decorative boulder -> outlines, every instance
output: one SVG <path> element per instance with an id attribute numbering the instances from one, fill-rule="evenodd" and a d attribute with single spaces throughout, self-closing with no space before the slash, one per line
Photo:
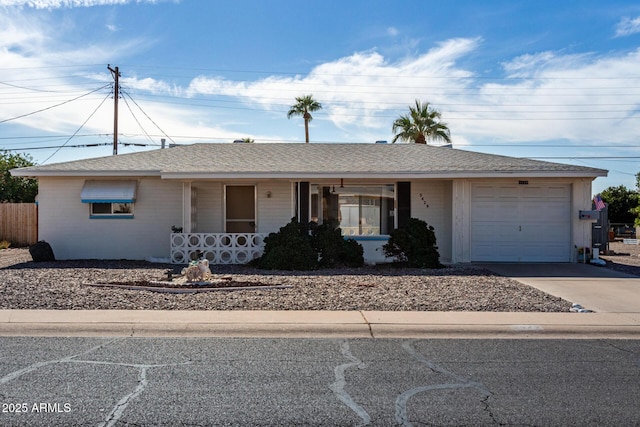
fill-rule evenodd
<path id="1" fill-rule="evenodd" d="M 35 244 L 29 247 L 29 252 L 34 262 L 44 262 L 55 261 L 55 257 L 52 249 L 49 243 L 45 241 L 40 241 Z"/>

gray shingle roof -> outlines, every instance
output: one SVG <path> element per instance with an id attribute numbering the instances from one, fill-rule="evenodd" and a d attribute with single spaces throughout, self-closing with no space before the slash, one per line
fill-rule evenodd
<path id="1" fill-rule="evenodd" d="M 512 175 L 533 176 L 560 176 L 587 177 L 606 176 L 607 170 L 473 152 L 464 150 L 417 144 L 323 144 L 261 143 L 228 144 L 197 144 L 171 148 L 24 168 L 12 171 L 15 176 L 92 176 L 161 176 L 166 178 L 211 177 L 289 177 L 293 178 L 333 176 L 388 177 L 392 176 L 457 177 L 471 177 Z"/>

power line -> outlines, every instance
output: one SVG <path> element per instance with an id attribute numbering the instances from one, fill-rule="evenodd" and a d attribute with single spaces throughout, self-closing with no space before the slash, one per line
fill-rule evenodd
<path id="1" fill-rule="evenodd" d="M 172 138 L 161 129 L 157 124 L 140 106 L 131 96 L 128 92 L 123 90 L 124 95 L 129 97 L 129 98 L 147 118 L 148 119 L 155 125 L 158 130 L 172 142 L 175 143 Z"/>
<path id="2" fill-rule="evenodd" d="M 128 92 L 133 93 L 140 92 L 138 95 L 144 98 L 159 98 L 214 102 L 218 103 L 245 104 L 250 101 L 255 104 L 257 99 L 259 101 L 269 102 L 269 105 L 285 108 L 290 108 L 290 98 L 262 97 L 258 97 L 243 95 L 235 95 L 211 94 L 212 97 L 229 97 L 238 98 L 241 100 L 229 99 L 193 97 L 170 95 L 160 95 L 145 93 L 140 90 L 133 89 Z M 466 113 L 469 112 L 482 112 L 493 113 L 500 112 L 511 113 L 514 111 L 496 111 L 495 108 L 515 108 L 524 107 L 528 108 L 537 107 L 585 107 L 584 103 L 578 104 L 498 104 L 454 103 L 437 103 L 437 107 L 484 107 L 491 110 L 461 110 L 455 109 L 448 112 Z M 345 100 L 333 100 L 330 104 L 335 105 L 343 104 L 348 106 L 352 104 L 363 105 L 373 105 L 378 106 L 382 105 L 407 106 L 407 102 L 363 101 L 352 102 Z M 552 112 L 577 113 L 592 112 L 596 113 L 607 112 L 628 112 L 628 109 L 622 110 L 614 110 L 608 109 L 572 110 L 550 110 L 540 111 L 518 110 L 517 113 L 530 113 Z M 588 107 L 637 107 L 638 103 L 590 103 Z M 287 103 L 276 103 L 271 101 L 282 101 Z M 182 104 L 177 102 L 173 102 L 165 101 L 167 103 Z M 192 105 L 195 103 L 181 103 L 185 105 Z M 243 101 L 242 98 L 247 98 L 247 101 Z M 206 94 L 200 94 L 200 96 L 206 96 Z"/>
<path id="3" fill-rule="evenodd" d="M 74 98 L 55 105 L 38 110 L 30 113 L 24 114 L 11 118 L 3 120 L 0 120 L 0 124 L 3 123 L 36 114 L 45 111 L 64 105 L 86 96 L 103 89 L 111 85 L 106 85 Z"/>
<path id="4" fill-rule="evenodd" d="M 84 126 L 93 116 L 109 97 L 110 95 L 111 94 L 107 94 L 105 98 L 102 101 L 96 108 L 82 124 L 67 140 L 67 141 L 42 162 L 44 164 L 56 154 L 60 151 L 59 150 L 65 146 Z"/>
<path id="5" fill-rule="evenodd" d="M 125 104 L 130 112 L 132 116 L 142 131 L 144 135 L 153 144 L 153 140 L 148 133 L 144 128 L 132 110 L 128 102 L 127 101 L 127 97 L 125 96 L 124 95 L 123 99 L 125 102 Z"/>
<path id="6" fill-rule="evenodd" d="M 59 138 L 66 138 L 70 135 L 56 135 L 58 136 L 50 135 L 28 136 L 20 135 L 22 136 L 0 136 L 0 140 L 23 139 L 36 139 Z M 105 136 L 109 134 L 81 134 L 74 136 L 78 137 Z"/>
<path id="7" fill-rule="evenodd" d="M 17 148 L 1 149 L 0 151 L 24 151 L 35 150 L 50 149 L 73 148 L 92 148 L 102 146 L 110 146 L 113 144 L 109 142 L 110 143 L 98 143 L 82 144 L 66 145 L 48 146 L 25 148 Z M 121 142 L 120 145 L 126 146 L 130 146 L 145 147 L 152 146 L 152 144 L 135 143 L 127 142 Z"/>
<path id="8" fill-rule="evenodd" d="M 16 88 L 32 91 L 40 92 L 44 92 L 49 93 L 54 91 L 35 89 L 37 88 L 32 88 L 16 85 L 4 82 L 0 82 L 0 84 Z"/>
<path id="9" fill-rule="evenodd" d="M 544 117 L 540 118 L 530 117 L 493 117 L 500 113 L 506 114 L 511 113 L 521 113 L 517 111 L 485 111 L 485 113 L 490 113 L 494 115 L 490 118 L 484 117 L 473 117 L 453 116 L 443 114 L 445 120 L 501 121 L 505 120 L 514 121 L 570 121 L 574 120 L 578 121 L 589 120 L 620 120 L 636 118 L 637 117 L 623 116 L 589 117 Z M 228 110 L 255 111 L 261 112 L 268 111 L 262 108 L 240 107 L 231 106 L 209 105 L 191 103 L 164 101 L 154 101 L 163 104 L 181 105 Z M 382 114 L 377 114 L 377 110 L 370 110 L 372 114 L 343 113 L 342 111 L 339 116 L 356 117 L 396 118 L 396 115 Z M 576 111 L 561 111 L 564 113 L 571 114 L 611 112 L 613 111 L 588 111 L 584 112 Z M 320 116 L 328 117 L 333 114 L 324 110 L 315 113 L 313 117 Z M 534 113 L 539 114 L 550 114 L 553 112 L 542 111 Z M 474 113 L 465 111 L 457 111 L 454 113 Z M 629 113 L 631 111 L 621 110 L 617 112 Z M 289 107 L 281 103 L 281 107 Z M 282 113 L 286 112 L 283 108 Z M 272 112 L 280 112 L 278 111 L 269 111 Z"/>
<path id="10" fill-rule="evenodd" d="M 1 149 L 4 151 L 22 151 L 35 150 L 50 149 L 73 148 L 85 148 L 101 146 L 108 146 L 112 143 L 92 143 L 90 144 L 83 144 L 67 145 L 45 146 L 40 147 L 20 148 L 15 148 Z"/>
<path id="11" fill-rule="evenodd" d="M 635 163 L 634 159 L 640 159 L 640 156 L 524 156 L 520 158 L 531 159 L 554 159 L 577 160 L 605 160 L 622 162 L 627 161 Z M 111 146 L 113 143 L 91 143 L 89 144 L 62 145 L 16 148 L 6 148 L 0 149 L 0 151 L 23 151 L 49 149 L 74 148 L 89 148 L 101 146 Z M 119 142 L 119 145 L 125 146 L 144 147 L 157 147 L 159 144 L 153 143 Z M 229 137 L 193 137 L 183 136 L 174 138 L 197 139 L 220 140 L 229 140 Z M 267 139 L 262 138 L 261 141 L 280 142 L 299 142 L 299 140 Z M 319 143 L 349 143 L 346 141 L 316 141 Z M 473 148 L 473 146 L 464 146 L 457 149 L 462 149 Z M 129 134 L 129 136 L 151 136 L 149 135 Z M 154 135 L 157 136 L 167 136 L 165 135 Z M 560 147 L 563 148 L 572 148 L 570 147 Z"/>
<path id="12" fill-rule="evenodd" d="M 0 70 L 21 70 L 40 69 L 47 70 L 53 68 L 81 68 L 101 66 L 103 64 L 75 64 L 73 65 L 55 65 L 39 66 L 17 67 L 0 67 Z"/>
<path id="13" fill-rule="evenodd" d="M 482 76 L 469 73 L 471 75 L 463 76 L 437 75 L 427 76 L 405 75 L 398 74 L 392 77 L 413 78 L 446 79 L 467 80 L 471 79 L 476 80 L 484 80 L 488 81 L 495 80 L 501 81 L 502 80 L 512 81 L 519 80 L 571 80 L 637 80 L 638 76 L 622 77 L 598 77 L 568 76 L 564 74 L 560 76 L 536 77 L 496 77 Z M 265 74 L 274 75 L 291 75 L 295 76 L 309 74 L 312 70 L 300 71 L 257 70 L 229 69 L 207 68 L 185 67 L 170 67 L 153 65 L 153 66 L 146 65 L 126 64 L 130 68 L 137 68 L 177 70 L 198 71 L 207 71 L 217 73 Z M 335 73 L 314 73 L 312 75 L 319 76 L 355 77 L 355 74 Z M 388 78 L 390 74 L 359 74 L 356 76 Z"/>

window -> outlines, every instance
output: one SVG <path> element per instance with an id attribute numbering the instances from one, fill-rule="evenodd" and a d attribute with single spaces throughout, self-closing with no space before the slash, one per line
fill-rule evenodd
<path id="1" fill-rule="evenodd" d="M 90 218 L 133 218 L 133 203 L 108 203 L 100 202 L 98 203 L 90 203 Z"/>
<path id="2" fill-rule="evenodd" d="M 136 197 L 136 189 L 137 185 L 136 181 L 124 180 L 86 180 L 81 193 L 81 201 L 90 205 L 90 218 L 133 218 L 133 208 Z"/>
<path id="3" fill-rule="evenodd" d="M 313 185 L 311 189 L 311 216 L 313 221 L 322 222 L 328 220 L 336 220 L 344 235 L 387 235 L 394 229 L 395 206 L 394 201 L 395 196 L 394 185 L 360 186 L 327 186 Z"/>

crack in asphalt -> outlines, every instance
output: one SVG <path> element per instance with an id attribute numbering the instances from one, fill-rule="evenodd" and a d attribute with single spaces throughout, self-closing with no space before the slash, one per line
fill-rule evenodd
<path id="1" fill-rule="evenodd" d="M 71 362 L 76 358 L 90 353 L 107 346 L 113 343 L 122 340 L 120 339 L 115 339 L 91 348 L 80 353 L 58 359 L 41 362 L 37 362 L 19 370 L 10 373 L 0 378 L 0 386 L 18 378 L 23 375 L 49 365 Z"/>
<path id="2" fill-rule="evenodd" d="M 335 380 L 329 387 L 335 394 L 337 398 L 358 415 L 362 421 L 362 425 L 369 425 L 371 422 L 371 417 L 363 407 L 356 403 L 349 393 L 344 388 L 346 385 L 345 371 L 350 368 L 355 367 L 359 369 L 364 369 L 366 364 L 354 356 L 351 352 L 347 340 L 340 341 L 340 350 L 343 356 L 352 361 L 350 363 L 346 363 L 336 366 L 334 370 Z"/>
<path id="3" fill-rule="evenodd" d="M 408 427 L 413 425 L 409 419 L 407 406 L 410 398 L 417 394 L 429 391 L 471 388 L 475 389 L 485 396 L 481 399 L 486 411 L 495 424 L 497 423 L 490 409 L 488 399 L 492 394 L 481 382 L 476 382 L 452 372 L 437 364 L 429 360 L 412 347 L 412 341 L 405 341 L 402 346 L 414 359 L 424 364 L 433 372 L 447 376 L 455 382 L 449 383 L 445 383 L 416 387 L 408 390 L 402 393 L 397 397 L 395 406 L 396 410 L 395 419 L 397 424 Z"/>
<path id="4" fill-rule="evenodd" d="M 116 366 L 131 368 L 135 368 L 139 370 L 137 385 L 132 392 L 122 397 L 107 416 L 104 422 L 98 426 L 103 427 L 112 427 L 118 423 L 130 402 L 140 395 L 146 388 L 148 384 L 147 371 L 149 369 L 192 364 L 194 362 L 190 361 L 180 363 L 160 364 L 137 364 L 78 359 L 78 357 L 89 354 L 124 338 L 119 338 L 91 348 L 80 353 L 48 361 L 34 363 L 26 367 L 5 375 L 0 378 L 0 386 L 18 378 L 21 376 L 45 367 L 56 364 L 68 363 L 75 364 L 86 364 Z"/>
<path id="5" fill-rule="evenodd" d="M 613 348 L 623 352 L 633 354 L 637 354 L 636 352 L 631 350 L 620 347 L 614 344 L 613 342 L 609 341 L 602 341 L 610 347 L 614 347 Z"/>
<path id="6" fill-rule="evenodd" d="M 105 419 L 105 422 L 99 425 L 101 427 L 112 427 L 119 421 L 130 402 L 143 392 L 148 384 L 147 375 L 147 367 L 141 367 L 138 379 L 138 384 L 132 393 L 124 396 L 115 406 Z"/>

